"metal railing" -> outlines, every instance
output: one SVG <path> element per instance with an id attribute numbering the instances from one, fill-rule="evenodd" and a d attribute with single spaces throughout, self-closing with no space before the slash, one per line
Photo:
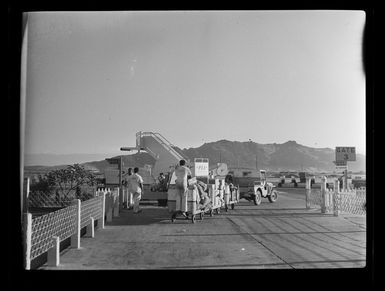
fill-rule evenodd
<path id="1" fill-rule="evenodd" d="M 47 252 L 47 264 L 53 266 L 58 266 L 60 258 L 60 243 L 66 239 L 71 238 L 71 247 L 80 248 L 80 233 L 82 229 L 86 227 L 86 232 L 87 236 L 94 237 L 94 222 L 97 221 L 97 226 L 103 229 L 105 216 L 109 222 L 114 217 L 119 216 L 119 188 L 114 189 L 98 189 L 94 194 L 95 197 L 85 201 L 81 201 L 78 199 L 72 200 L 72 205 L 68 205 L 61 209 L 42 215 L 33 217 L 28 211 L 28 208 L 23 208 L 23 211 L 27 211 L 23 215 L 23 222 L 22 226 L 23 234 L 24 258 L 24 265 L 27 270 L 31 268 L 31 261 Z M 23 195 L 25 201 L 29 201 L 29 187 L 25 187 Z M 29 180 L 27 177 L 25 185 L 29 185 Z"/>
<path id="2" fill-rule="evenodd" d="M 91 218 L 95 219 L 100 218 L 103 216 L 103 206 L 102 204 L 103 202 L 100 195 L 100 197 L 95 197 L 97 198 L 87 200 L 81 203 L 81 226 L 82 228 L 91 223 Z"/>
<path id="3" fill-rule="evenodd" d="M 140 132 L 140 137 L 146 136 L 150 136 L 157 140 L 158 143 L 162 145 L 167 150 L 177 159 L 179 160 L 184 159 L 188 159 L 182 155 L 173 148 L 175 146 L 161 134 L 156 132 Z M 146 149 L 147 151 L 147 146 Z"/>
<path id="4" fill-rule="evenodd" d="M 326 179 L 321 182 L 321 189 L 312 189 L 308 186 L 311 184 L 307 181 L 306 208 L 320 208 L 322 213 L 326 213 L 331 212 L 337 217 L 340 213 L 346 213 L 360 215 L 366 215 L 366 188 L 351 189 L 347 189 L 342 191 L 339 190 L 339 181 L 335 181 L 333 189 L 326 188 Z"/>
<path id="5" fill-rule="evenodd" d="M 32 260 L 40 255 L 44 253 L 54 246 L 54 243 L 52 239 L 55 236 L 59 237 L 61 242 L 62 241 L 74 234 L 76 231 L 76 218 L 77 206 L 73 205 L 54 212 L 49 213 L 45 215 L 39 216 L 32 219 L 31 245 L 30 256 L 29 260 Z"/>
<path id="6" fill-rule="evenodd" d="M 187 157 L 180 153 L 176 151 L 173 147 L 177 147 L 174 145 L 161 134 L 159 133 L 154 133 L 158 136 L 167 143 L 168 143 L 169 147 L 181 158 L 179 159 L 186 159 L 184 160 L 189 161 L 188 157 Z"/>

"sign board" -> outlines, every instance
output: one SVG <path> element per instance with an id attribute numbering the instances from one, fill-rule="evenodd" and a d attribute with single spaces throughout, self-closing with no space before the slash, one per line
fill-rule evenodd
<path id="1" fill-rule="evenodd" d="M 336 170 L 339 171 L 343 171 L 347 170 L 347 165 L 343 166 L 336 166 Z"/>
<path id="2" fill-rule="evenodd" d="M 195 176 L 199 177 L 200 176 L 208 176 L 209 172 L 209 163 L 207 162 L 195 162 L 194 165 Z"/>
<path id="3" fill-rule="evenodd" d="M 347 161 L 345 160 L 338 160 L 333 162 L 336 164 L 334 165 L 338 166 L 342 166 L 346 167 L 347 165 Z"/>
<path id="4" fill-rule="evenodd" d="M 356 152 L 355 147 L 336 147 L 335 154 L 336 152 L 336 161 L 356 161 Z"/>

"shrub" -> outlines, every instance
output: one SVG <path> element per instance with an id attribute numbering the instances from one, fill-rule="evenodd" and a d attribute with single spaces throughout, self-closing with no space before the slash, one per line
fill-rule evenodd
<path id="1" fill-rule="evenodd" d="M 84 201 L 93 197 L 93 193 L 86 192 L 89 188 L 96 185 L 96 179 L 94 174 L 78 164 L 70 165 L 63 169 L 52 170 L 45 175 L 44 176 L 40 175 L 37 182 L 32 184 L 30 187 L 31 192 L 39 192 L 48 195 L 55 195 L 57 201 L 59 199 L 67 200 L 75 198 L 80 199 Z M 95 192 L 93 188 L 91 192 Z"/>

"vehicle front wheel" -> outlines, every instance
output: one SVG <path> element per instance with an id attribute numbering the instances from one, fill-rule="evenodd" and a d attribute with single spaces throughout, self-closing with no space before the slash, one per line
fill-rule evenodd
<path id="1" fill-rule="evenodd" d="M 268 198 L 271 203 L 275 203 L 273 202 L 277 201 L 278 197 L 278 194 L 276 190 L 275 191 L 274 189 L 268 197 Z"/>
<path id="2" fill-rule="evenodd" d="M 262 195 L 261 190 L 258 189 L 255 194 L 254 196 L 254 200 L 253 201 L 255 205 L 260 205 L 262 200 Z"/>

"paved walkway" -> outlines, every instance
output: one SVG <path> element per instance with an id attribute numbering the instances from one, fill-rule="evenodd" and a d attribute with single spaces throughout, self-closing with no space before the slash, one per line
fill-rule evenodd
<path id="1" fill-rule="evenodd" d="M 85 269 L 175 269 L 186 268 L 190 269 L 231 268 L 276 268 L 280 269 L 291 268 L 349 268 L 364 267 L 366 258 L 366 217 L 352 215 L 335 217 L 331 214 L 321 214 L 319 210 L 306 210 L 301 195 L 280 192 L 277 203 L 270 203 L 265 198 L 260 206 L 256 206 L 250 202 L 243 200 L 227 213 L 223 209 L 220 214 L 212 217 L 207 216 L 193 224 L 189 220 L 179 219 L 172 223 L 167 208 L 148 205 L 142 205 L 143 213 L 134 215 L 131 210 L 124 210 L 111 223 L 107 223 L 105 229 L 100 229 L 95 232 L 95 238 L 81 238 L 81 249 L 66 249 L 61 254 L 59 267 L 44 266 L 39 269 L 70 269 L 74 270 Z"/>

